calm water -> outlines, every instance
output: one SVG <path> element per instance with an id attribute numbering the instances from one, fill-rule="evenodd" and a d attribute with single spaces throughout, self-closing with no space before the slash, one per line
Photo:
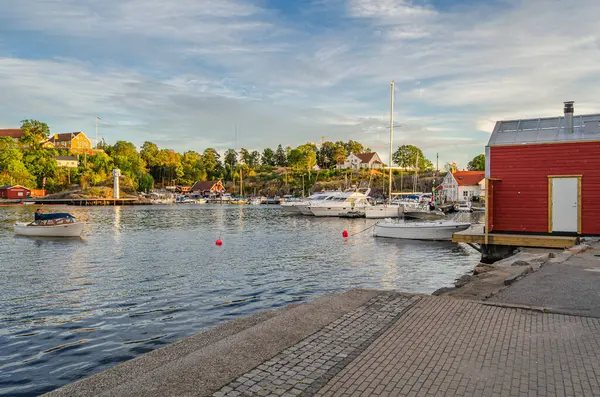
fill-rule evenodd
<path id="1" fill-rule="evenodd" d="M 350 234 L 361 232 L 374 222 L 366 219 L 321 219 L 283 215 L 279 207 L 182 205 L 166 207 L 53 207 L 50 211 L 68 211 L 87 223 L 84 239 L 71 240 L 41 239 L 13 236 L 12 225 L 15 221 L 32 219 L 33 207 L 0 207 L 0 395 L 29 396 L 48 391 L 236 317 L 358 287 L 429 293 L 448 284 L 478 263 L 479 254 L 459 249 L 454 244 L 376 239 L 367 231 L 344 240 L 340 233 L 346 228 Z M 221 234 L 224 245 L 218 248 L 214 242 Z"/>

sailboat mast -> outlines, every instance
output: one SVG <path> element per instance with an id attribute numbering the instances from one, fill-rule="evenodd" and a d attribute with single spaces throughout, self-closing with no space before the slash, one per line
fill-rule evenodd
<path id="1" fill-rule="evenodd" d="M 392 204 L 391 203 L 392 199 L 392 155 L 393 149 L 392 145 L 393 137 L 394 113 L 394 96 L 395 82 L 392 80 L 390 88 L 390 131 L 389 154 L 389 178 L 388 185 L 389 183 L 388 190 L 388 203 Z"/>

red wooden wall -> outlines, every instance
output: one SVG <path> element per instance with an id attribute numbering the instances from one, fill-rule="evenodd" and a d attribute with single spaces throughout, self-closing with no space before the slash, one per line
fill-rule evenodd
<path id="1" fill-rule="evenodd" d="M 582 235 L 600 235 L 600 142 L 577 142 L 568 143 L 502 146 L 494 146 L 490 148 L 490 178 L 498 178 L 502 181 L 493 181 L 494 186 L 493 209 L 489 215 L 490 231 L 502 231 L 548 233 L 548 175 L 582 175 Z"/>

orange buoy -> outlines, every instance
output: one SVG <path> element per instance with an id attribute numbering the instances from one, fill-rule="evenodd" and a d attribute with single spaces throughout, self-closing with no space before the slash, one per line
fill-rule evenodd
<path id="1" fill-rule="evenodd" d="M 217 239 L 216 241 L 216 245 L 219 246 L 221 246 L 223 243 L 221 239 Z"/>
<path id="2" fill-rule="evenodd" d="M 349 235 L 347 230 L 345 230 L 342 232 L 342 236 L 345 238 L 349 237 L 347 236 Z"/>

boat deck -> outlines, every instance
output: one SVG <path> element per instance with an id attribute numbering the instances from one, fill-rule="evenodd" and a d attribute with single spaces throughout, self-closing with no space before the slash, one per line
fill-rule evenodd
<path id="1" fill-rule="evenodd" d="M 509 234 L 489 233 L 487 244 L 492 245 L 500 245 L 522 247 L 551 248 L 565 249 L 573 247 L 579 243 L 579 237 L 575 236 L 532 235 L 518 234 Z M 478 228 L 473 228 L 453 234 L 452 241 L 464 243 L 486 244 L 484 231 L 482 226 Z"/>

